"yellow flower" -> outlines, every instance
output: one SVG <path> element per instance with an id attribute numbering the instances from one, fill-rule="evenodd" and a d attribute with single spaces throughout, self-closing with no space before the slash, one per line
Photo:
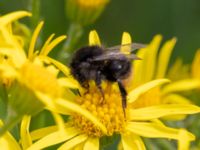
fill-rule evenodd
<path id="1" fill-rule="evenodd" d="M 58 71 L 50 65 L 46 66 L 39 58 L 40 56 L 47 55 L 50 50 L 62 40 L 65 39 L 65 35 L 60 37 L 51 42 L 49 41 L 44 46 L 40 54 L 38 56 L 37 52 L 34 52 L 34 48 L 38 34 L 41 29 L 43 22 L 41 22 L 36 29 L 33 34 L 28 53 L 27 57 L 22 45 L 16 41 L 15 36 L 5 28 L 2 29 L 2 33 L 8 32 L 8 34 L 1 34 L 3 39 L 9 38 L 9 41 L 5 39 L 5 43 L 0 48 L 0 54 L 1 58 L 0 71 L 1 82 L 8 88 L 9 95 L 9 105 L 11 105 L 17 113 L 21 113 L 23 114 L 25 110 L 27 114 L 33 114 L 41 110 L 39 106 L 44 107 L 40 101 L 37 105 L 37 96 L 34 95 L 39 92 L 50 96 L 54 98 L 62 96 L 62 89 L 58 81 L 57 77 Z M 3 23 L 4 19 L 5 20 L 10 23 L 7 19 L 14 20 L 20 16 L 30 14 L 25 12 L 16 12 L 5 16 L 1 18 Z M 31 107 L 30 108 L 22 107 L 24 104 Z M 31 105 L 31 101 L 35 103 L 35 105 Z M 10 25 L 10 30 L 12 30 L 11 23 Z M 9 88 L 5 81 L 9 84 Z M 16 97 L 19 99 L 16 102 Z M 26 103 L 24 100 L 26 96 Z M 8 81 L 9 79 L 12 81 Z"/>
<path id="2" fill-rule="evenodd" d="M 5 150 L 20 150 L 25 149 L 32 144 L 31 138 L 29 132 L 30 118 L 31 120 L 30 116 L 24 116 L 21 123 L 20 132 L 20 136 L 21 140 L 19 144 L 14 137 L 7 131 L 0 139 L 0 149 Z M 0 119 L 0 127 L 4 126 L 3 125 L 3 123 Z"/>
<path id="3" fill-rule="evenodd" d="M 165 104 L 159 103 L 156 105 L 147 106 L 144 102 L 144 105 L 140 104 L 140 107 L 135 107 L 134 102 L 141 100 L 142 102 L 141 96 L 155 89 L 159 89 L 161 85 L 168 83 L 169 79 L 157 79 L 142 84 L 129 91 L 127 98 L 128 105 L 126 109 L 126 118 L 124 115 L 121 102 L 121 96 L 118 87 L 115 83 L 112 84 L 105 81 L 102 85 L 105 97 L 102 102 L 102 96 L 98 89 L 93 82 L 90 82 L 89 88 L 86 94 L 84 88 L 78 87 L 81 96 L 72 94 L 72 99 L 79 105 L 93 114 L 106 128 L 107 133 L 100 129 L 100 128 L 83 116 L 75 113 L 70 115 L 69 119 L 65 124 L 61 121 L 57 121 L 64 125 L 64 129 L 61 128 L 57 130 L 56 126 L 51 126 L 33 131 L 31 134 L 32 139 L 37 141 L 27 149 L 32 150 L 40 148 L 43 148 L 60 143 L 64 143 L 57 149 L 61 150 L 65 149 L 92 149 L 96 150 L 100 149 L 100 140 L 105 137 L 111 137 L 115 134 L 120 134 L 122 146 L 124 150 L 134 149 L 135 150 L 139 149 L 141 150 L 146 149 L 141 137 L 152 138 L 164 138 L 178 140 L 182 143 L 181 140 L 182 129 L 177 129 L 165 126 L 159 119 L 165 116 L 183 114 L 191 114 L 200 112 L 200 108 L 194 105 L 188 104 Z M 96 31 L 91 31 L 89 37 L 90 45 L 100 45 L 100 41 Z M 67 110 L 65 109 L 67 104 L 63 101 L 57 102 L 56 112 L 66 115 L 69 115 Z M 66 75 L 69 76 L 68 68 L 53 59 L 48 59 L 53 63 Z M 122 39 L 122 44 L 132 42 L 128 33 L 124 33 Z M 195 139 L 194 135 L 186 131 L 183 133 L 188 135 L 188 140 L 191 141 Z M 154 95 L 150 95 L 149 100 L 154 99 Z M 67 136 L 62 136 L 62 133 L 58 131 L 65 132 Z M 127 47 L 120 49 L 126 52 Z"/>
<path id="4" fill-rule="evenodd" d="M 21 44 L 18 37 L 19 36 L 13 35 L 12 22 L 13 22 L 23 17 L 27 16 L 31 16 L 32 15 L 28 12 L 24 11 L 15 11 L 17 12 L 13 12 L 2 16 L 0 18 L 1 27 L 0 25 L 0 37 L 1 41 L 0 46 L 5 46 L 11 48 L 17 49 L 21 49 L 22 51 L 22 48 L 20 44 Z"/>
<path id="5" fill-rule="evenodd" d="M 0 149 L 5 150 L 21 150 L 20 146 L 16 140 L 14 138 L 9 132 L 6 132 L 0 139 Z M 0 127 L 4 126 L 3 125 L 3 123 L 1 120 L 0 122 Z"/>
<path id="6" fill-rule="evenodd" d="M 176 81 L 180 82 L 181 78 L 183 80 L 193 81 L 189 84 L 189 87 L 196 87 L 196 89 L 200 89 L 200 73 L 199 69 L 200 61 L 200 50 L 197 50 L 197 51 L 192 62 L 192 64 L 183 64 L 182 60 L 181 59 L 177 59 L 173 65 L 170 69 L 168 75 L 168 77 L 174 81 Z"/>
<path id="7" fill-rule="evenodd" d="M 167 72 L 167 77 L 173 81 L 181 80 L 183 79 L 190 78 L 190 74 L 189 71 L 190 73 L 189 69 L 189 65 L 187 65 L 183 64 L 183 62 L 181 58 L 177 58 L 179 59 L 176 59 L 172 66 L 170 67 L 168 73 Z"/>
<path id="8" fill-rule="evenodd" d="M 200 50 L 197 50 L 195 55 L 191 64 L 183 64 L 181 59 L 175 60 L 177 61 L 173 64 L 172 68 L 170 68 L 168 77 L 169 76 L 172 79 L 177 82 L 182 79 L 186 80 L 187 79 L 200 81 L 200 73 L 199 69 L 200 63 Z M 187 95 L 191 96 L 192 100 L 190 100 L 198 105 L 199 105 L 199 98 L 200 84 L 199 86 L 197 85 L 198 87 L 194 90 L 187 93 Z M 179 140 L 179 149 L 182 150 L 182 149 L 185 150 L 184 148 L 189 146 L 190 141 L 188 140 L 187 133 L 185 137 L 185 135 L 181 135 L 182 139 Z M 188 119 L 184 120 L 184 124 L 190 129 L 197 129 L 198 131 L 198 122 L 197 124 L 199 117 L 197 116 L 192 118 L 196 121 L 195 122 L 190 124 L 189 127 L 187 123 Z M 199 149 L 199 139 L 198 137 L 193 145 L 193 149 Z M 184 144 L 182 143 L 185 143 L 184 146 L 180 146 Z M 185 132 L 181 133 L 179 134 L 185 134 L 183 133 Z M 181 86 L 185 86 L 184 84 Z"/>
<path id="9" fill-rule="evenodd" d="M 200 64 L 200 49 L 198 50 L 197 51 L 193 60 L 191 68 L 191 77 L 194 78 L 199 79 L 200 81 L 200 72 L 199 68 Z"/>
<path id="10" fill-rule="evenodd" d="M 45 108 L 54 111 L 56 106 L 56 102 L 63 101 L 67 104 L 69 115 L 73 112 L 79 113 L 81 114 L 96 124 L 102 130 L 106 131 L 105 127 L 93 116 L 89 112 L 78 105 L 70 101 L 70 99 L 66 99 L 71 93 L 71 91 L 65 89 L 65 87 L 71 86 L 64 84 L 74 80 L 67 78 L 59 78 L 57 77 L 59 70 L 57 69 L 47 60 L 45 58 L 52 49 L 60 42 L 66 38 L 66 36 L 61 36 L 53 40 L 54 34 L 49 37 L 43 46 L 40 51 L 35 51 L 35 47 L 38 35 L 43 25 L 43 22 L 40 22 L 33 33 L 28 52 L 27 56 L 25 51 L 15 38 L 12 32 L 8 32 L 7 28 L 2 28 L 2 39 L 6 39 L 4 44 L 0 47 L 0 82 L 6 88 L 7 92 L 8 109 L 7 120 L 2 128 L 0 128 L 0 135 L 2 135 L 6 130 L 10 128 L 14 125 L 21 119 L 23 115 L 33 115 L 39 112 Z M 4 17 L 0 18 L 0 22 L 4 23 L 6 19 L 10 24 L 13 19 L 14 20 L 25 14 L 30 14 L 23 12 L 16 12 L 7 15 Z"/>
<path id="11" fill-rule="evenodd" d="M 152 80 L 162 78 L 166 78 L 167 76 L 168 63 L 174 46 L 175 46 L 176 41 L 175 37 L 170 40 L 169 40 L 162 46 L 160 50 L 159 49 L 160 43 L 162 38 L 161 35 L 156 35 L 153 39 L 151 43 L 145 48 L 138 51 L 137 55 L 143 60 L 141 61 L 135 61 L 134 64 L 134 77 L 132 81 L 127 86 L 130 91 L 137 87 L 137 86 Z M 171 82 L 161 87 L 157 87 L 152 89 L 148 92 L 139 97 L 140 98 L 133 103 L 133 107 L 138 108 L 145 105 L 147 106 L 163 104 L 186 104 L 191 103 L 190 100 L 176 93 L 181 91 L 185 91 L 197 88 L 200 84 L 199 80 L 191 79 L 185 79 L 175 82 Z M 153 98 L 148 98 L 151 97 Z"/>
<path id="12" fill-rule="evenodd" d="M 68 16 L 72 21 L 81 25 L 87 25 L 92 23 L 100 16 L 104 9 L 107 4 L 108 4 L 109 0 L 66 0 L 66 11 Z"/>

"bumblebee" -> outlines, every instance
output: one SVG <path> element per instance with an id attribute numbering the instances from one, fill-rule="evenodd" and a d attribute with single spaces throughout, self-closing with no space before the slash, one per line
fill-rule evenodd
<path id="1" fill-rule="evenodd" d="M 143 44 L 135 43 L 131 43 L 133 44 L 125 45 L 121 45 L 108 48 L 101 47 L 96 45 L 92 46 L 86 46 L 79 49 L 75 52 L 70 64 L 71 72 L 71 73 L 74 77 L 79 82 L 81 86 L 87 89 L 89 88 L 89 81 L 93 79 L 95 83 L 104 98 L 103 90 L 102 89 L 101 84 L 103 80 L 105 80 L 111 82 L 117 82 L 121 94 L 122 100 L 122 105 L 124 113 L 125 115 L 125 109 L 127 105 L 126 99 L 127 93 L 127 92 L 122 82 L 123 80 L 128 78 L 130 75 L 132 67 L 132 61 L 138 59 L 139 59 L 136 55 L 131 52 L 126 54 L 121 52 L 120 49 L 123 46 L 130 46 L 132 51 L 133 50 L 143 48 L 146 46 Z"/>

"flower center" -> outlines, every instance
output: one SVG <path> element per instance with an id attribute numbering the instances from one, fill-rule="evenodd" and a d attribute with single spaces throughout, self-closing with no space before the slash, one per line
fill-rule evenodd
<path id="1" fill-rule="evenodd" d="M 84 93 L 83 93 L 81 97 L 77 97 L 76 101 L 83 107 L 89 111 L 95 116 L 104 124 L 108 131 L 107 136 L 110 136 L 114 134 L 112 133 L 117 133 L 122 132 L 125 121 L 124 115 L 122 107 L 122 102 L 120 93 L 117 85 L 115 84 L 111 85 L 111 83 L 104 83 L 103 86 L 104 99 L 98 88 L 93 84 L 90 84 L 90 88 Z M 95 125 L 85 118 L 77 114 L 73 116 L 73 121 L 75 125 L 79 128 L 85 133 L 92 136 L 96 136 L 99 137 L 104 136 L 106 135 L 100 131 Z"/>

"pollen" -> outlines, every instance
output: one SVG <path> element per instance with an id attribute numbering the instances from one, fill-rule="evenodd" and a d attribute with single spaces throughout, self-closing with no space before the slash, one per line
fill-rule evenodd
<path id="1" fill-rule="evenodd" d="M 62 91 L 59 85 L 55 75 L 47 69 L 48 68 L 42 65 L 36 64 L 35 64 L 31 62 L 26 62 L 21 68 L 20 70 L 19 81 L 27 87 L 33 91 L 38 91 L 48 95 L 52 97 L 58 97 L 61 95 Z"/>
<path id="2" fill-rule="evenodd" d="M 77 97 L 76 101 L 84 108 L 86 109 L 95 116 L 99 119 L 99 121 L 103 123 L 107 129 L 107 135 L 101 131 L 101 130 L 88 120 L 85 118 L 77 114 L 73 115 L 72 119 L 75 126 L 76 126 L 82 131 L 88 135 L 93 136 L 99 137 L 106 136 L 111 136 L 115 133 L 121 133 L 123 130 L 125 122 L 125 118 L 122 107 L 122 102 L 120 93 L 118 88 L 116 84 L 111 85 L 111 83 L 105 83 L 103 87 L 103 89 L 104 99 L 98 88 L 94 85 L 90 85 L 90 88 L 84 93 L 82 93 L 80 97 Z"/>

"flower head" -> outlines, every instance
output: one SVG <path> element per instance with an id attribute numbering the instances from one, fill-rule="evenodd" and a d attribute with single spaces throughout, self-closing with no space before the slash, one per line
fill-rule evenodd
<path id="1" fill-rule="evenodd" d="M 77 87 L 80 92 L 80 95 L 72 94 L 70 97 L 79 105 L 94 115 L 106 128 L 106 132 L 93 124 L 93 123 L 83 116 L 76 113 L 70 114 L 69 121 L 63 126 L 66 133 L 63 137 L 59 131 L 55 130 L 55 126 L 48 127 L 43 129 L 39 129 L 31 132 L 31 136 L 34 140 L 38 140 L 28 149 L 30 150 L 37 149 L 38 147 L 42 148 L 59 143 L 64 142 L 59 148 L 59 150 L 66 149 L 99 149 L 100 145 L 100 140 L 106 136 L 111 138 L 116 134 L 120 135 L 123 149 L 145 149 L 145 147 L 141 137 L 152 138 L 163 138 L 179 140 L 181 144 L 180 133 L 180 129 L 177 129 L 165 126 L 159 119 L 170 115 L 191 114 L 200 112 L 200 108 L 194 105 L 188 104 L 176 104 L 160 103 L 162 97 L 149 93 L 153 90 L 155 94 L 160 93 L 160 86 L 169 82 L 169 79 L 161 79 L 151 80 L 151 79 L 136 86 L 132 89 L 129 89 L 127 98 L 128 102 L 126 110 L 126 117 L 123 112 L 121 101 L 121 96 L 118 87 L 115 83 L 110 83 L 105 81 L 102 85 L 105 97 L 103 100 L 102 95 L 93 82 L 90 82 L 90 87 L 87 92 L 80 86 Z M 96 31 L 91 31 L 89 38 L 90 44 L 100 45 L 100 41 Z M 59 102 L 57 112 L 64 114 L 68 114 L 65 109 L 65 102 Z M 54 60 L 53 63 L 64 73 L 66 73 L 67 68 Z M 127 33 L 123 33 L 122 41 L 126 43 L 130 42 L 130 35 Z M 157 97 L 159 97 L 157 105 L 153 101 L 151 105 L 147 103 L 142 103 L 148 100 L 150 101 Z M 194 140 L 194 135 L 186 131 L 185 132 L 188 136 L 188 141 Z M 140 99 L 141 103 L 136 105 L 136 101 L 139 101 Z M 148 93 L 150 97 L 143 96 Z M 161 74 L 163 74 L 163 70 Z"/>
<path id="2" fill-rule="evenodd" d="M 9 94 L 10 94 L 8 102 L 11 106 L 16 108 L 15 110 L 19 112 L 23 113 L 24 109 L 20 111 L 20 108 L 25 108 L 30 113 L 34 113 L 30 110 L 37 111 L 41 109 L 33 108 L 34 105 L 30 105 L 32 100 L 33 99 L 37 99 L 35 95 L 36 92 L 40 92 L 47 95 L 51 97 L 62 97 L 62 90 L 61 86 L 58 81 L 57 77 L 58 71 L 54 71 L 57 69 L 51 65 L 46 64 L 40 57 L 41 56 L 49 54 L 47 53 L 61 40 L 53 41 L 54 46 L 52 43 L 48 43 L 42 52 L 47 54 L 42 54 L 38 55 L 34 54 L 34 48 L 35 44 L 38 34 L 42 27 L 43 23 L 40 23 L 34 32 L 30 43 L 30 47 L 28 52 L 28 56 L 26 56 L 26 52 L 23 48 L 23 45 L 15 39 L 14 33 L 10 32 L 6 28 L 2 29 L 2 33 L 8 32 L 8 34 L 2 34 L 2 39 L 10 38 L 10 41 L 5 40 L 5 44 L 0 47 L 0 54 L 1 58 L 0 71 L 1 81 L 7 88 Z M 8 15 L 11 19 L 15 17 L 16 18 L 19 16 L 23 16 L 23 14 L 27 15 L 30 13 L 20 12 L 16 12 Z M 26 105 L 31 106 L 32 109 L 27 109 L 26 106 L 22 107 L 18 106 L 24 104 L 24 98 L 27 97 Z M 61 36 L 62 40 L 66 37 L 65 36 Z M 11 23 L 9 28 L 12 29 Z M 18 101 L 16 101 L 16 97 L 18 97 Z M 1 18 L 6 18 L 6 16 L 5 16 Z M 22 90 L 24 92 L 18 92 Z M 31 99 L 31 101 L 27 100 Z"/>
<path id="3" fill-rule="evenodd" d="M 69 18 L 70 19 L 74 22 L 83 25 L 87 25 L 93 23 L 100 15 L 104 9 L 107 4 L 108 4 L 109 0 L 86 0 L 88 1 L 82 0 L 67 0 L 66 7 L 66 11 Z"/>
<path id="4" fill-rule="evenodd" d="M 138 54 L 138 57 L 142 58 L 142 61 L 135 61 L 134 64 L 134 73 L 135 71 L 134 77 L 132 81 L 128 86 L 128 90 L 132 90 L 137 86 L 152 80 L 162 78 L 168 77 L 168 63 L 172 52 L 176 42 L 176 39 L 174 38 L 168 41 L 161 47 L 160 51 L 159 52 L 160 43 L 162 38 L 161 35 L 156 35 L 153 39 L 151 43 L 145 48 L 138 51 L 137 56 Z M 142 95 L 138 100 L 134 102 L 135 107 L 140 107 L 141 103 L 146 105 L 147 106 L 162 104 L 168 104 L 166 103 L 173 104 L 186 104 L 191 102 L 190 100 L 177 93 L 177 92 L 189 90 L 197 88 L 200 84 L 200 82 L 196 80 L 190 79 L 184 79 L 174 82 L 174 81 L 161 87 L 154 88 L 152 89 L 148 92 Z M 153 97 L 150 100 L 149 97 Z"/>

